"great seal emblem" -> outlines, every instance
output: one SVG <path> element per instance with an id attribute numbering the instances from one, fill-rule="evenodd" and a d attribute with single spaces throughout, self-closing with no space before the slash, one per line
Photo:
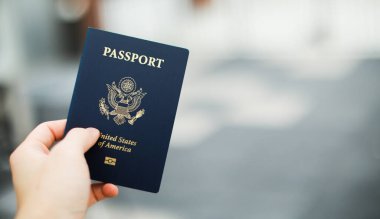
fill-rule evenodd
<path id="1" fill-rule="evenodd" d="M 137 85 L 134 79 L 130 77 L 123 77 L 119 82 L 117 86 L 114 81 L 111 85 L 107 84 L 106 85 L 108 89 L 108 95 L 107 99 L 109 104 L 113 109 L 112 111 L 109 111 L 109 107 L 106 103 L 105 97 L 99 100 L 99 107 L 100 113 L 104 116 L 109 120 L 109 116 L 114 116 L 113 121 L 118 125 L 124 124 L 128 120 L 129 125 L 133 125 L 137 119 L 142 117 L 146 111 L 144 109 L 140 109 L 133 117 L 131 113 L 137 110 L 140 106 L 142 100 L 147 93 L 143 92 L 142 87 L 136 91 Z"/>

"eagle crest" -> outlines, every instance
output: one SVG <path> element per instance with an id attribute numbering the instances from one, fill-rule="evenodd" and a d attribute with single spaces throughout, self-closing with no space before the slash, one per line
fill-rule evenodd
<path id="1" fill-rule="evenodd" d="M 132 112 L 136 111 L 139 107 L 143 98 L 146 94 L 141 88 L 136 91 L 136 83 L 134 79 L 130 77 L 125 77 L 120 80 L 118 85 L 113 81 L 111 85 L 106 83 L 108 90 L 108 94 L 107 98 L 109 106 L 106 103 L 106 99 L 102 97 L 99 101 L 99 107 L 100 113 L 104 116 L 109 120 L 109 116 L 114 116 L 113 118 L 114 122 L 118 125 L 123 125 L 127 120 L 130 125 L 133 125 L 137 119 L 142 117 L 146 111 L 143 109 L 138 110 L 134 116 L 131 115 Z M 110 112 L 110 106 L 112 109 Z"/>

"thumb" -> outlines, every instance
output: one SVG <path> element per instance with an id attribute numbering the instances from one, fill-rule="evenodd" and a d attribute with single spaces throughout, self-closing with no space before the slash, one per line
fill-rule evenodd
<path id="1" fill-rule="evenodd" d="M 89 150 L 95 144 L 98 139 L 100 135 L 100 131 L 94 128 L 75 128 L 70 130 L 62 141 L 55 147 L 65 147 L 65 149 L 76 151 L 83 153 Z"/>

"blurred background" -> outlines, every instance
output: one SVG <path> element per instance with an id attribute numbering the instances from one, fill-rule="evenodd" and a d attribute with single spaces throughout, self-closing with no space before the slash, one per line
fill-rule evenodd
<path id="1" fill-rule="evenodd" d="M 35 125 L 43 121 L 66 118 L 76 76 L 85 32 L 88 25 L 118 33 L 184 47 L 191 51 L 160 193 L 154 194 L 123 188 L 119 197 L 99 204 L 91 208 L 87 218 L 184 219 L 197 218 L 201 219 L 260 218 L 270 219 L 365 218 L 380 218 L 380 1 L 375 0 L 120 0 L 0 0 L 0 219 L 13 218 L 16 208 L 15 195 L 11 185 L 8 161 L 9 154 Z"/>

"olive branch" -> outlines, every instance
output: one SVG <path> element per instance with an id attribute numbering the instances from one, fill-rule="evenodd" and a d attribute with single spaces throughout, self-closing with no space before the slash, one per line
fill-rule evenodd
<path id="1" fill-rule="evenodd" d="M 99 109 L 102 115 L 108 116 L 107 117 L 108 121 L 109 119 L 109 108 L 106 104 L 105 102 L 105 98 L 101 98 L 99 101 Z"/>

